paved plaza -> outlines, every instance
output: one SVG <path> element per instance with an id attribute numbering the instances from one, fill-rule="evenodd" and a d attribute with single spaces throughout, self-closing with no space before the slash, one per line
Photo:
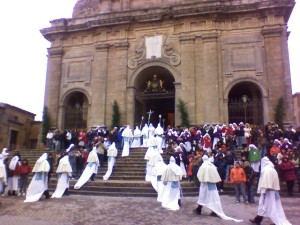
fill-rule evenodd
<path id="1" fill-rule="evenodd" d="M 195 214 L 191 211 L 197 206 L 197 197 L 183 197 L 182 202 L 182 206 L 179 211 L 169 211 L 161 207 L 155 198 L 125 197 L 109 197 L 95 196 L 72 195 L 68 196 L 64 196 L 60 199 L 43 199 L 34 203 L 23 203 L 24 197 L 1 197 L 2 204 L 0 207 L 0 224 L 5 225 L 98 225 L 176 225 L 180 224 L 187 225 L 210 225 L 214 224 L 223 225 L 227 225 L 238 224 L 231 221 L 226 221 L 219 218 L 209 216 L 210 211 L 205 207 L 201 216 Z M 247 220 L 256 216 L 257 204 L 253 204 L 235 203 L 234 196 L 221 195 L 221 199 L 224 211 L 228 215 L 244 221 L 239 224 L 252 224 Z M 300 207 L 299 198 L 286 198 L 282 197 L 282 203 L 287 217 L 293 225 L 300 225 Z M 272 222 L 265 218 L 261 225 L 268 225 Z M 255 201 L 258 202 L 258 197 Z"/>

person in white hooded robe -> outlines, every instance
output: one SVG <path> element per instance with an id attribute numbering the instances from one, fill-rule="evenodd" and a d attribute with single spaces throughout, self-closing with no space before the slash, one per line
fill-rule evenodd
<path id="1" fill-rule="evenodd" d="M 157 177 L 155 168 L 158 162 L 158 160 L 162 159 L 162 157 L 157 148 L 155 148 L 154 147 L 153 152 L 148 162 L 147 161 L 146 170 L 146 180 L 150 180 L 153 187 L 157 192 Z M 150 177 L 147 178 L 147 176 L 148 176 Z"/>
<path id="2" fill-rule="evenodd" d="M 149 132 L 149 128 L 147 124 L 145 124 L 144 127 L 143 126 L 141 133 L 142 131 L 142 147 L 148 147 Z"/>
<path id="3" fill-rule="evenodd" d="M 74 186 L 74 189 L 79 189 L 91 178 L 92 182 L 94 179 L 95 174 L 97 174 L 99 165 L 100 165 L 99 160 L 97 153 L 97 147 L 93 147 L 92 151 L 89 153 L 87 161 L 87 164 L 82 174 L 77 182 Z"/>
<path id="4" fill-rule="evenodd" d="M 113 168 L 116 162 L 116 158 L 118 153 L 118 151 L 115 145 L 115 142 L 113 142 L 109 147 L 107 151 L 108 163 L 108 167 L 107 171 L 103 177 L 103 180 L 108 180 L 112 173 Z"/>
<path id="5" fill-rule="evenodd" d="M 154 168 L 152 170 L 152 176 L 154 176 L 156 180 L 156 186 L 155 190 L 157 191 L 157 200 L 158 202 L 162 202 L 162 196 L 165 186 L 163 183 L 162 179 L 162 175 L 165 171 L 167 167 L 167 166 L 163 160 L 163 158 L 162 157 L 158 157 Z"/>
<path id="6" fill-rule="evenodd" d="M 122 157 L 130 156 L 129 155 L 130 142 L 133 137 L 133 135 L 132 130 L 131 130 L 129 125 L 127 125 L 127 126 L 122 133 L 123 140 L 123 144 Z"/>
<path id="7" fill-rule="evenodd" d="M 274 165 L 266 155 L 261 161 L 261 173 L 258 185 L 257 193 L 260 193 L 260 197 L 259 202 L 257 216 L 253 219 L 249 219 L 250 222 L 255 224 L 260 225 L 264 217 L 270 217 L 273 223 L 277 225 L 292 225 L 287 219 L 283 210 L 279 193 L 280 187 L 279 179 L 277 172 L 274 167 Z"/>
<path id="8" fill-rule="evenodd" d="M 18 171 L 20 170 L 18 169 L 20 165 L 19 160 L 20 159 L 19 156 L 15 155 L 11 160 L 9 164 L 9 173 L 13 174 L 7 178 L 7 186 L 9 195 L 17 195 L 18 190 L 19 186 L 19 180 L 20 176 Z"/>
<path id="9" fill-rule="evenodd" d="M 156 128 L 155 127 L 155 131 L 157 146 L 159 153 L 163 153 L 162 147 L 163 143 L 163 137 L 164 131 L 159 122 Z"/>
<path id="10" fill-rule="evenodd" d="M 70 177 L 72 177 L 72 169 L 71 165 L 69 161 L 69 157 L 68 152 L 64 157 L 60 159 L 59 164 L 56 171 L 58 179 L 56 189 L 52 195 L 51 198 L 60 198 L 64 195 L 68 195 L 69 183 Z"/>
<path id="11" fill-rule="evenodd" d="M 133 133 L 133 140 L 131 146 L 131 148 L 136 148 L 141 147 L 141 139 L 142 133 L 138 126 L 137 125 Z"/>
<path id="12" fill-rule="evenodd" d="M 164 190 L 162 194 L 162 207 L 167 209 L 170 210 L 179 210 L 181 204 L 180 200 L 181 196 L 181 192 L 180 181 L 182 178 L 182 171 L 180 167 L 176 164 L 175 159 L 172 155 L 170 158 L 170 162 L 162 175 L 161 179 L 164 185 L 165 185 Z"/>
<path id="13" fill-rule="evenodd" d="M 25 202 L 34 202 L 38 201 L 41 197 L 43 195 L 45 195 L 46 199 L 50 198 L 50 195 L 48 189 L 48 173 L 50 169 L 50 165 L 48 161 L 47 160 L 48 154 L 44 153 L 36 162 L 32 171 L 32 172 L 36 173 L 35 174 L 32 179 L 27 190 Z"/>
<path id="14" fill-rule="evenodd" d="M 7 175 L 6 168 L 4 164 L 4 160 L 8 157 L 7 148 L 3 148 L 2 153 L 0 155 L 0 195 L 3 195 L 4 193 L 5 186 L 7 183 Z"/>
<path id="15" fill-rule="evenodd" d="M 213 211 L 209 214 L 212 216 L 218 216 L 225 220 L 232 220 L 236 222 L 242 222 L 242 220 L 235 219 L 227 216 L 225 214 L 223 211 L 219 194 L 217 189 L 216 184 L 217 183 L 221 181 L 221 179 L 217 170 L 216 166 L 212 163 L 207 155 L 204 155 L 202 158 L 203 162 L 198 171 L 197 176 L 200 182 L 199 197 L 197 202 L 198 206 L 197 208 L 193 210 L 196 214 L 201 215 L 202 207 L 204 206 L 208 208 Z"/>

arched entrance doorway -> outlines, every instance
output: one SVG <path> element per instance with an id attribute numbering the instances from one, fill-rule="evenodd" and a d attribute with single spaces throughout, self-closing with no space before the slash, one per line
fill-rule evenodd
<path id="1" fill-rule="evenodd" d="M 87 125 L 88 105 L 88 101 L 87 97 L 83 93 L 79 91 L 75 91 L 75 92 L 70 93 L 68 97 L 66 99 L 64 106 L 65 106 L 64 115 L 64 128 L 67 129 L 72 129 L 76 128 L 77 129 L 86 129 Z"/>
<path id="2" fill-rule="evenodd" d="M 160 119 L 159 120 L 159 115 L 161 115 L 161 125 L 165 128 L 169 125 L 174 126 L 175 122 L 175 91 L 174 82 L 175 80 L 171 73 L 166 68 L 159 66 L 150 66 L 152 67 L 145 68 L 137 77 L 135 81 L 135 125 L 141 125 L 143 116 L 143 124 L 148 122 L 148 116 L 147 112 L 154 111 L 150 118 L 150 122 L 156 127 Z"/>
<path id="3" fill-rule="evenodd" d="M 241 82 L 233 86 L 230 91 L 228 97 L 228 107 L 229 123 L 238 123 L 242 122 L 246 123 L 262 125 L 264 120 L 263 119 L 263 109 L 262 94 L 260 90 L 257 85 L 251 82 L 246 82 Z"/>

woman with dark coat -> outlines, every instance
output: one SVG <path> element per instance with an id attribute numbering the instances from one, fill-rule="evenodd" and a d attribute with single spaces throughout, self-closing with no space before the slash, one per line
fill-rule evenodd
<path id="1" fill-rule="evenodd" d="M 217 185 L 218 192 L 219 191 L 223 192 L 224 186 L 224 181 L 226 177 L 226 164 L 223 153 L 219 153 L 216 158 L 214 164 L 217 168 L 217 170 L 221 179 L 221 181 L 215 185 Z"/>
<path id="2" fill-rule="evenodd" d="M 293 194 L 294 183 L 297 178 L 296 176 L 295 169 L 295 165 L 291 162 L 287 156 L 284 156 L 280 165 L 280 170 L 282 174 L 282 177 L 286 182 L 288 194 L 290 196 L 294 195 Z"/>

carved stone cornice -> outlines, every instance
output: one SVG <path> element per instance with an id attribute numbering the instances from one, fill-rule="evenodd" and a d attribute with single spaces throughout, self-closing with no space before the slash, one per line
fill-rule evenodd
<path id="1" fill-rule="evenodd" d="M 96 44 L 95 47 L 96 50 L 99 51 L 108 51 L 108 50 L 110 46 L 109 44 Z"/>
<path id="2" fill-rule="evenodd" d="M 129 45 L 130 44 L 126 41 L 124 42 L 119 42 L 114 44 L 115 47 L 117 48 L 128 49 Z"/>
<path id="3" fill-rule="evenodd" d="M 264 28 L 261 32 L 264 37 L 278 37 L 282 35 L 283 31 L 283 29 L 281 28 Z"/>
<path id="4" fill-rule="evenodd" d="M 201 35 L 201 37 L 204 43 L 207 42 L 216 42 L 218 37 L 218 33 L 207 33 L 209 34 L 205 34 Z"/>
<path id="5" fill-rule="evenodd" d="M 55 56 L 53 57 L 57 56 L 55 57 L 60 56 L 61 56 L 65 53 L 64 52 L 62 48 L 48 48 L 48 52 L 49 56 Z"/>
<path id="6" fill-rule="evenodd" d="M 194 36 L 181 36 L 179 37 L 179 41 L 182 43 L 187 43 L 185 42 L 190 43 L 194 43 L 194 42 L 196 38 L 196 36 L 192 35 Z"/>

